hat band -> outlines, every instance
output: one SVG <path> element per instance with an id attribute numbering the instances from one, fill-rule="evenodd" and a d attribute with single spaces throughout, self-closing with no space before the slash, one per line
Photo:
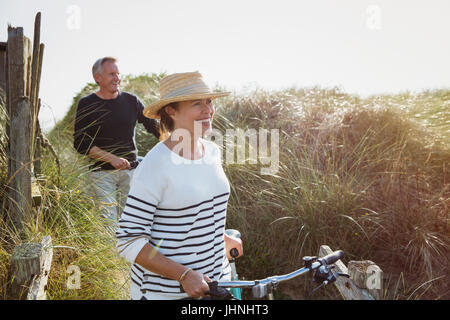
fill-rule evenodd
<path id="1" fill-rule="evenodd" d="M 183 96 L 198 94 L 211 93 L 208 87 L 203 84 L 194 84 L 192 85 L 173 90 L 163 96 L 162 99 L 168 99 L 176 97 Z"/>

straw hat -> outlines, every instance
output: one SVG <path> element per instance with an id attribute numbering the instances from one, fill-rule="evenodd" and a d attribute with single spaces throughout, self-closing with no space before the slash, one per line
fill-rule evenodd
<path id="1" fill-rule="evenodd" d="M 202 79 L 202 75 L 198 72 L 189 72 L 185 73 L 177 73 L 166 76 L 160 82 L 160 100 L 153 103 L 146 107 L 143 112 L 146 117 L 155 119 L 159 119 L 158 112 L 161 108 L 171 103 L 175 102 L 204 99 L 212 99 L 226 96 L 230 94 L 230 92 L 212 92 Z"/>

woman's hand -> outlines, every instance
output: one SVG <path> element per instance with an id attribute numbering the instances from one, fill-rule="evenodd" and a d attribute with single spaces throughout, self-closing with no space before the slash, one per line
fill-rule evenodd
<path id="1" fill-rule="evenodd" d="M 188 295 L 190 297 L 196 299 L 204 297 L 206 292 L 210 290 L 207 282 L 211 282 L 211 279 L 207 276 L 193 270 L 190 270 L 185 276 L 183 280 L 180 282 L 184 290 Z"/>
<path id="2" fill-rule="evenodd" d="M 230 253 L 230 250 L 234 248 L 237 249 L 238 253 L 238 257 L 242 256 L 243 254 L 243 249 L 242 240 L 239 238 L 231 237 L 226 234 L 224 234 L 224 237 L 226 252 L 227 257 L 229 260 L 233 258 L 231 257 Z"/>

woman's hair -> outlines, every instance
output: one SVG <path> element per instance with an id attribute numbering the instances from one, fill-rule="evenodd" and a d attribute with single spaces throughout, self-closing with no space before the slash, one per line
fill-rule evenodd
<path id="1" fill-rule="evenodd" d="M 178 102 L 174 102 L 172 103 L 167 105 L 159 110 L 157 114 L 160 116 L 160 131 L 161 137 L 162 137 L 166 138 L 173 130 L 174 132 L 174 121 L 166 111 L 166 108 L 170 106 L 176 110 L 178 109 Z"/>

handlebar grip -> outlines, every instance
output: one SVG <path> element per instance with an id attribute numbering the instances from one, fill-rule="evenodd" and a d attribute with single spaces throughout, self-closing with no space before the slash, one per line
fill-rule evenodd
<path id="1" fill-rule="evenodd" d="M 327 265 L 335 263 L 336 261 L 340 259 L 344 256 L 344 252 L 341 250 L 337 250 L 317 260 L 325 262 Z"/>
<path id="2" fill-rule="evenodd" d="M 239 256 L 239 253 L 237 249 L 236 248 L 232 248 L 230 251 L 230 253 L 231 257 L 236 258 Z"/>
<path id="3" fill-rule="evenodd" d="M 228 236 L 236 238 L 241 238 L 241 234 L 238 230 L 234 229 L 226 229 L 225 231 Z M 232 248 L 230 251 L 230 253 L 231 257 L 236 258 L 239 256 L 239 253 L 237 249 L 236 248 Z"/>

